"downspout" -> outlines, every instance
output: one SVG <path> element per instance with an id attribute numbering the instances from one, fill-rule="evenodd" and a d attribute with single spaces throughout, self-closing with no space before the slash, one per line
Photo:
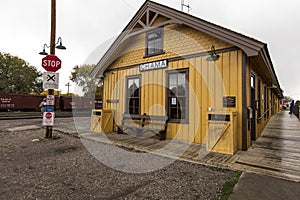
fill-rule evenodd
<path id="1" fill-rule="evenodd" d="M 245 151 L 247 150 L 247 132 L 248 128 L 247 119 L 247 86 L 246 88 L 247 84 L 246 82 L 247 78 L 246 62 L 247 57 L 245 53 L 243 51 L 242 53 L 242 150 Z"/>

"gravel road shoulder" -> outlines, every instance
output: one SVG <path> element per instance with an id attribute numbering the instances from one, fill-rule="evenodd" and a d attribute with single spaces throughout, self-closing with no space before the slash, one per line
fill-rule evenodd
<path id="1" fill-rule="evenodd" d="M 10 132 L 6 131 L 0 131 L 0 171 L 1 175 L 0 184 L 0 198 L 3 199 L 210 199 L 218 197 L 223 184 L 234 176 L 234 172 L 180 161 L 176 161 L 164 169 L 149 173 L 138 174 L 130 173 L 125 173 L 114 170 L 104 165 L 93 157 L 85 148 L 82 144 L 80 139 L 54 131 L 54 135 L 59 136 L 59 139 L 53 140 L 44 139 L 45 130 L 41 129 L 34 130 L 23 130 Z"/>

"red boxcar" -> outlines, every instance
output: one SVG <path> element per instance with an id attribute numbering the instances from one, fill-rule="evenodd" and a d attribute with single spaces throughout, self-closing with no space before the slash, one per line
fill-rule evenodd
<path id="1" fill-rule="evenodd" d="M 47 97 L 45 96 L 39 95 L 17 94 L 0 94 L 0 111 L 8 111 L 12 110 L 17 111 L 40 111 L 39 104 L 44 100 L 42 99 Z M 95 109 L 93 108 L 100 109 L 102 108 L 102 99 L 96 98 L 98 99 L 96 99 L 81 97 L 60 96 L 60 97 L 56 96 L 55 99 L 55 110 L 60 110 L 65 111 L 75 109 L 80 110 L 85 109 L 83 110 Z"/>

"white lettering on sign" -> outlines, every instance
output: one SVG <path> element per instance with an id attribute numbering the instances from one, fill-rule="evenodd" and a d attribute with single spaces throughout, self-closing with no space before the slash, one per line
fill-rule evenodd
<path id="1" fill-rule="evenodd" d="M 60 61 L 48 60 L 43 60 L 43 62 L 42 66 L 44 67 L 48 66 L 53 67 L 57 67 L 62 63 Z"/>
<path id="2" fill-rule="evenodd" d="M 146 71 L 160 69 L 169 67 L 167 65 L 167 60 L 160 60 L 162 61 L 158 61 L 142 64 L 140 64 L 139 67 L 141 72 Z"/>

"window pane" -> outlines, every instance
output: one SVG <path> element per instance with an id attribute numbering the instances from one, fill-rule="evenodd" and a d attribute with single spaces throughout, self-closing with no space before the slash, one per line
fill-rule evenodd
<path id="1" fill-rule="evenodd" d="M 185 77 L 186 79 L 185 74 L 186 73 L 179 73 L 178 76 L 178 84 L 180 85 L 184 85 L 185 83 Z"/>
<path id="2" fill-rule="evenodd" d="M 168 74 L 168 84 L 169 90 L 167 100 L 168 98 L 168 112 L 170 120 L 174 119 L 175 120 L 187 119 L 187 105 L 188 93 L 187 89 L 188 85 L 187 86 L 188 81 L 186 80 L 187 76 L 187 71 L 183 72 L 181 71 L 177 73 L 172 72 Z"/>
<path id="3" fill-rule="evenodd" d="M 139 106 L 139 98 L 136 98 L 134 101 L 134 107 L 138 108 Z"/>
<path id="4" fill-rule="evenodd" d="M 139 97 L 139 88 L 135 89 L 132 95 L 132 97 Z"/>
<path id="5" fill-rule="evenodd" d="M 148 40 L 150 41 L 151 40 L 155 40 L 161 38 L 161 34 L 160 29 L 159 31 L 153 32 L 149 34 L 148 35 Z"/>
<path id="6" fill-rule="evenodd" d="M 126 110 L 127 110 L 129 114 L 139 114 L 140 108 L 140 82 L 139 78 L 131 78 L 127 79 L 128 88 L 127 89 L 127 106 Z"/>
<path id="7" fill-rule="evenodd" d="M 185 90 L 185 85 L 179 85 L 177 88 L 177 95 L 180 96 L 184 96 L 185 94 L 186 88 Z"/>
<path id="8" fill-rule="evenodd" d="M 177 110 L 177 108 L 170 108 L 170 118 L 173 119 L 178 119 Z"/>
<path id="9" fill-rule="evenodd" d="M 148 48 L 147 46 L 148 50 L 148 54 L 152 54 L 155 53 L 155 45 L 154 41 L 149 41 L 148 44 Z"/>
<path id="10" fill-rule="evenodd" d="M 177 87 L 176 86 L 172 86 L 174 87 L 170 88 L 170 96 L 176 96 L 177 92 Z"/>
<path id="11" fill-rule="evenodd" d="M 169 83 L 170 87 L 172 85 L 177 85 L 177 74 L 170 74 L 169 77 Z"/>
<path id="12" fill-rule="evenodd" d="M 160 38 L 156 40 L 155 43 L 155 52 L 157 53 L 162 51 L 162 39 Z"/>
<path id="13" fill-rule="evenodd" d="M 158 31 L 152 32 L 147 34 L 147 54 L 149 54 L 149 55 L 162 52 L 163 46 L 162 41 L 163 43 L 162 36 L 162 31 L 160 30 L 156 30 Z"/>
<path id="14" fill-rule="evenodd" d="M 128 88 L 131 88 L 133 84 L 133 79 L 129 79 L 128 82 Z"/>
<path id="15" fill-rule="evenodd" d="M 251 76 L 251 87 L 254 88 L 255 88 L 255 78 L 252 74 Z"/>

